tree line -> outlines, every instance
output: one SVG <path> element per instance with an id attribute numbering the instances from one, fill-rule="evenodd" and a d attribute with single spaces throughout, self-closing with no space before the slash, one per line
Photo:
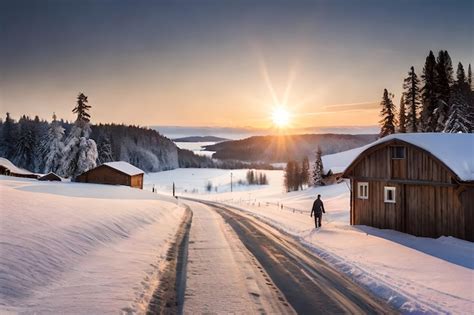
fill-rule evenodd
<path id="1" fill-rule="evenodd" d="M 381 128 L 379 136 L 383 137 L 393 133 L 440 132 L 455 133 L 459 132 L 468 133 L 474 132 L 474 93 L 472 83 L 472 75 L 471 64 L 468 65 L 467 76 L 462 62 L 458 63 L 455 75 L 450 54 L 445 50 L 440 50 L 436 58 L 431 50 L 426 58 L 420 79 L 411 65 L 408 74 L 403 83 L 403 92 L 400 98 L 400 103 L 398 111 L 393 102 L 394 95 L 384 88 L 381 106 Z"/>
<path id="2" fill-rule="evenodd" d="M 314 186 L 320 186 L 324 185 L 323 179 L 325 176 L 323 169 L 322 156 L 322 152 L 320 147 L 318 146 L 314 163 L 311 169 L 310 164 L 308 157 L 304 157 L 302 161 L 300 162 L 293 160 L 288 161 L 285 169 L 284 178 L 284 184 L 287 192 L 301 190 L 311 185 Z"/>
<path id="3" fill-rule="evenodd" d="M 7 158 L 16 165 L 34 172 L 43 173 L 53 172 L 65 177 L 74 177 L 89 169 L 106 162 L 122 160 L 131 163 L 147 172 L 151 172 L 172 169 L 179 167 L 215 167 L 215 162 L 210 158 L 195 155 L 192 151 L 179 149 L 171 140 L 163 136 L 154 130 L 137 126 L 118 124 L 91 124 L 89 111 L 91 107 L 86 95 L 79 93 L 72 111 L 76 114 L 76 120 L 72 123 L 58 118 L 53 114 L 51 123 L 36 116 L 33 119 L 23 114 L 17 122 L 7 112 L 5 120 L 0 119 L 0 156 Z"/>
<path id="4" fill-rule="evenodd" d="M 268 185 L 268 180 L 266 174 L 263 172 L 259 172 L 252 170 L 248 170 L 246 174 L 246 179 L 248 184 L 251 185 Z"/>

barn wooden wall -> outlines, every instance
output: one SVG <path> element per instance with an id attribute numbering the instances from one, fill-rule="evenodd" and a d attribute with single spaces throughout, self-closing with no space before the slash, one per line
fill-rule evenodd
<path id="1" fill-rule="evenodd" d="M 374 150 L 359 160 L 346 175 L 352 178 L 353 195 L 351 220 L 353 224 L 362 224 L 384 229 L 392 229 L 412 234 L 417 236 L 436 237 L 447 235 L 474 241 L 473 231 L 474 227 L 474 186 L 458 185 L 452 182 L 453 175 L 446 167 L 428 153 L 413 146 L 405 144 L 406 148 L 406 160 L 392 160 L 390 154 L 390 146 L 386 145 Z M 357 199 L 357 182 L 369 182 L 369 199 Z M 384 203 L 384 186 L 396 187 L 396 203 Z M 391 144 L 401 144 L 395 142 Z"/>
<path id="2" fill-rule="evenodd" d="M 138 188 L 143 189 L 143 174 L 138 174 L 140 175 L 135 175 L 131 177 L 131 182 L 130 186 Z"/>
<path id="3" fill-rule="evenodd" d="M 368 225 L 383 229 L 392 229 L 418 236 L 437 237 L 444 235 L 454 236 L 463 239 L 474 241 L 473 230 L 473 210 L 474 193 L 472 189 L 458 195 L 454 187 L 403 184 L 386 181 L 369 181 L 369 199 L 358 199 L 356 193 L 353 205 L 354 209 L 354 224 Z M 384 203 L 384 186 L 396 187 L 396 203 Z M 353 185 L 357 188 L 357 179 Z"/>
<path id="4" fill-rule="evenodd" d="M 390 146 L 387 145 L 363 157 L 357 164 L 352 171 L 351 176 L 381 179 L 400 179 L 426 181 L 433 181 L 439 183 L 451 184 L 451 173 L 439 162 L 426 153 L 413 146 L 407 146 L 406 151 L 406 159 L 398 160 L 392 160 L 390 154 Z M 400 143 L 395 142 L 394 144 L 400 145 Z"/>
<path id="5" fill-rule="evenodd" d="M 124 185 L 139 188 L 143 188 L 143 174 L 132 176 L 123 173 L 110 167 L 104 165 L 98 167 L 83 174 L 82 174 L 76 178 L 76 181 L 81 182 L 96 183 L 103 184 L 120 185 Z"/>

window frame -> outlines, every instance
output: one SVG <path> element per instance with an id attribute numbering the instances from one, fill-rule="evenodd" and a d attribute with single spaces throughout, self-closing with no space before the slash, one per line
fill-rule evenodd
<path id="1" fill-rule="evenodd" d="M 392 160 L 401 160 L 406 159 L 406 146 L 400 145 L 392 145 L 394 146 L 390 146 L 390 156 Z M 403 157 L 401 157 L 397 156 L 398 151 L 397 150 L 399 149 L 403 149 Z"/>
<path id="2" fill-rule="evenodd" d="M 369 182 L 357 182 L 357 197 L 358 199 L 367 200 L 369 199 Z M 363 194 L 364 192 L 366 193 L 361 195 L 361 188 L 363 188 L 366 187 L 366 191 L 362 190 Z"/>
<path id="3" fill-rule="evenodd" d="M 394 186 L 384 186 L 384 203 L 390 203 L 395 204 L 396 202 L 396 187 Z M 388 199 L 388 191 L 392 191 L 393 195 L 393 200 Z"/>

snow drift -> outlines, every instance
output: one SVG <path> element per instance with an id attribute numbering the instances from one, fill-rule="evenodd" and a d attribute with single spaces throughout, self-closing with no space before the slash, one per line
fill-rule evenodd
<path id="1" fill-rule="evenodd" d="M 2 219 L 0 234 L 0 311 L 51 313 L 117 313 L 121 310 L 134 311 L 143 311 L 153 290 L 156 286 L 160 265 L 164 258 L 168 245 L 175 233 L 184 211 L 171 200 L 158 200 L 151 193 L 126 187 L 70 183 L 50 183 L 0 176 L 2 207 L 0 211 Z"/>

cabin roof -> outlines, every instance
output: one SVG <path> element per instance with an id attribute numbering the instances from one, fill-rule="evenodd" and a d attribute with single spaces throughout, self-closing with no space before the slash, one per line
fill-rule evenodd
<path id="1" fill-rule="evenodd" d="M 1 157 L 0 158 L 0 166 L 2 166 L 9 170 L 10 170 L 11 173 L 26 175 L 36 175 L 36 174 L 22 168 L 18 167 L 15 165 L 9 160 L 5 158 Z"/>
<path id="2" fill-rule="evenodd" d="M 124 161 L 118 161 L 114 162 L 107 162 L 102 164 L 117 170 L 125 174 L 132 176 L 142 174 L 144 174 L 144 171 Z"/>
<path id="3" fill-rule="evenodd" d="M 39 180 L 47 178 L 53 178 L 51 177 L 58 178 L 60 180 L 64 179 L 63 178 L 55 173 L 53 172 L 49 172 L 49 173 L 42 175 L 38 178 Z"/>
<path id="4" fill-rule="evenodd" d="M 430 153 L 442 162 L 453 172 L 458 176 L 461 181 L 474 181 L 474 134 L 448 133 L 406 133 L 404 134 L 395 134 L 387 136 L 365 146 L 355 149 L 349 151 L 351 156 L 350 161 L 347 165 L 345 172 L 356 161 L 359 156 L 369 149 L 383 143 L 394 140 L 399 140 L 416 146 Z"/>

